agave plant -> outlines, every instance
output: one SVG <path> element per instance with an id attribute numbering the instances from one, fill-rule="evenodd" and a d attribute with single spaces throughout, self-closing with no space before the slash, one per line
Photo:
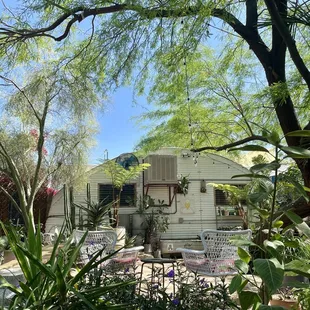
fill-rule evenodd
<path id="1" fill-rule="evenodd" d="M 109 223 L 109 220 L 111 212 L 111 207 L 113 206 L 113 202 L 106 204 L 105 199 L 99 202 L 86 202 L 86 205 L 79 204 L 75 204 L 76 207 L 82 210 L 86 213 L 87 217 L 85 221 L 85 225 L 83 222 L 83 226 L 88 228 L 90 230 L 98 230 L 98 229 L 103 227 L 106 223 Z"/>
<path id="2" fill-rule="evenodd" d="M 25 283 L 21 282 L 19 288 L 9 283 L 0 275 L 0 288 L 6 288 L 15 293 L 15 294 L 8 309 L 33 309 L 37 310 L 54 309 L 111 309 L 123 309 L 129 307 L 124 305 L 112 305 L 109 300 L 101 297 L 111 290 L 116 290 L 121 286 L 132 285 L 132 282 L 102 286 L 86 286 L 85 281 L 94 271 L 99 270 L 96 268 L 112 255 L 100 259 L 103 250 L 99 251 L 82 269 L 77 269 L 73 274 L 72 271 L 76 267 L 75 263 L 79 254 L 80 249 L 86 237 L 87 231 L 79 243 L 72 247 L 71 237 L 62 245 L 60 245 L 63 230 L 57 239 L 50 257 L 48 261 L 44 263 L 42 260 L 42 250 L 40 229 L 38 228 L 36 235 L 30 225 L 25 243 L 21 242 L 16 229 L 12 226 L 1 223 L 2 228 L 8 238 L 25 278 Z"/>

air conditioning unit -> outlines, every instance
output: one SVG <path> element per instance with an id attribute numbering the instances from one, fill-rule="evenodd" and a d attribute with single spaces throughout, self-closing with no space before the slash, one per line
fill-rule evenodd
<path id="1" fill-rule="evenodd" d="M 172 155 L 150 155 L 145 158 L 144 162 L 152 165 L 144 172 L 144 184 L 177 184 L 177 157 Z"/>

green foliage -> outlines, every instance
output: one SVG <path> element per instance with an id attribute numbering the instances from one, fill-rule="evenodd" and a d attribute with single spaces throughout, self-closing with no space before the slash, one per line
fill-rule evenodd
<path id="1" fill-rule="evenodd" d="M 75 270 L 75 264 L 81 247 L 87 234 L 87 232 L 76 246 L 72 246 L 72 238 L 69 238 L 64 244 L 60 245 L 62 233 L 57 239 L 50 257 L 46 263 L 43 262 L 42 257 L 41 235 L 39 227 L 36 233 L 30 227 L 24 243 L 19 240 L 17 230 L 12 226 L 1 223 L 2 228 L 5 232 L 22 271 L 26 279 L 26 283 L 20 283 L 20 287 L 16 287 L 10 284 L 1 276 L 1 286 L 7 288 L 16 294 L 13 298 L 11 303 L 8 309 L 50 309 L 54 308 L 69 309 L 98 309 L 98 307 L 107 309 L 116 308 L 115 305 L 111 305 L 110 301 L 100 297 L 108 291 L 117 290 L 119 286 L 125 284 L 117 284 L 102 286 L 85 286 L 84 281 L 90 274 L 96 270 L 99 265 L 110 257 L 99 258 L 104 249 L 95 254 L 91 260 L 81 269 Z"/>
<path id="2" fill-rule="evenodd" d="M 149 244 L 160 241 L 158 240 L 152 240 L 154 236 L 158 238 L 157 234 L 160 233 L 166 232 L 169 226 L 169 217 L 165 213 L 165 207 L 163 206 L 164 202 L 159 200 L 157 205 L 155 204 L 155 200 L 146 194 L 142 199 L 141 195 L 137 200 L 131 203 L 137 207 L 137 213 L 141 216 L 143 220 L 141 225 L 145 232 L 144 235 L 144 243 Z M 157 245 L 153 245 L 154 249 Z"/>
<path id="3" fill-rule="evenodd" d="M 109 217 L 110 211 L 113 205 L 113 201 L 112 203 L 105 204 L 105 200 L 103 200 L 99 202 L 86 202 L 86 206 L 81 204 L 74 204 L 74 206 L 82 210 L 86 214 L 85 225 L 83 222 L 83 226 L 86 227 L 91 230 L 99 230 L 99 228 L 102 228 L 109 223 Z"/>
<path id="4" fill-rule="evenodd" d="M 111 180 L 114 189 L 113 196 L 114 203 L 113 204 L 113 218 L 114 222 L 113 225 L 117 227 L 119 222 L 119 217 L 120 197 L 122 188 L 126 183 L 135 179 L 145 170 L 151 165 L 147 163 L 139 164 L 136 166 L 131 166 L 127 169 L 126 169 L 116 162 L 112 160 L 103 163 L 102 168 L 104 172 Z"/>
<path id="5" fill-rule="evenodd" d="M 288 232 L 282 228 L 283 223 L 280 219 L 284 214 L 291 220 L 294 226 L 303 234 L 308 238 L 310 235 L 310 230 L 307 224 L 297 215 L 291 211 L 281 212 L 277 200 L 277 192 L 281 182 L 290 182 L 290 175 L 282 174 L 280 179 L 278 171 L 281 165 L 280 150 L 287 154 L 295 152 L 295 148 L 285 147 L 281 145 L 281 140 L 276 133 L 271 133 L 267 138 L 275 147 L 275 160 L 270 163 L 258 163 L 250 169 L 253 176 L 268 174 L 274 170 L 275 178 L 273 183 L 267 178 L 256 178 L 250 183 L 247 198 L 247 204 L 249 209 L 254 209 L 259 220 L 253 226 L 255 243 L 251 245 L 258 249 L 252 254 L 256 255 L 252 258 L 253 268 L 252 272 L 262 280 L 261 285 L 257 285 L 257 282 L 247 278 L 242 282 L 243 274 L 247 272 L 247 266 L 249 262 L 249 258 L 246 253 L 240 252 L 240 261 L 236 261 L 236 266 L 241 273 L 234 278 L 230 287 L 231 292 L 237 291 L 242 309 L 247 309 L 251 306 L 254 310 L 261 304 L 267 304 L 272 295 L 275 294 L 282 285 L 284 274 L 289 271 L 309 277 L 308 268 L 304 262 L 309 260 L 307 245 L 301 237 L 293 237 Z M 258 293 L 244 291 L 244 281 L 249 281 L 258 288 Z M 295 189 L 298 189 L 299 194 L 306 195 L 305 189 L 297 184 L 292 183 Z M 298 150 L 298 154 L 303 154 L 307 159 L 307 154 L 302 150 Z M 302 244 L 299 254 L 296 248 Z"/>
<path id="6" fill-rule="evenodd" d="M 110 177 L 112 184 L 116 189 L 121 190 L 123 185 L 130 181 L 135 179 L 145 170 L 149 167 L 150 167 L 150 164 L 146 163 L 140 164 L 136 166 L 131 166 L 127 169 L 126 169 L 116 162 L 112 160 L 110 160 L 102 164 L 102 168 L 105 174 L 109 177 Z"/>
<path id="7" fill-rule="evenodd" d="M 0 239 L 0 251 L 5 250 L 11 249 L 10 248 L 10 244 L 9 246 L 8 238 L 5 236 L 1 236 Z"/>
<path id="8" fill-rule="evenodd" d="M 181 175 L 180 179 L 178 181 L 178 186 L 177 190 L 178 192 L 183 194 L 184 196 L 187 195 L 188 191 L 188 189 L 190 182 L 188 178 L 189 178 L 189 175 L 185 176 Z"/>
<path id="9" fill-rule="evenodd" d="M 164 271 L 166 277 L 172 279 L 176 288 L 176 294 L 169 293 L 172 283 L 163 286 L 154 284 L 146 283 L 146 288 L 143 288 L 143 293 L 136 297 L 135 301 L 134 301 L 139 309 L 145 309 L 149 310 L 153 309 L 186 310 L 195 310 L 238 309 L 237 305 L 228 293 L 228 286 L 223 279 L 218 281 L 218 283 L 214 285 L 205 278 L 196 274 L 190 274 L 185 271 L 179 263 L 174 270 L 167 268 Z M 156 276 L 162 274 L 162 271 L 159 267 L 154 270 Z"/>

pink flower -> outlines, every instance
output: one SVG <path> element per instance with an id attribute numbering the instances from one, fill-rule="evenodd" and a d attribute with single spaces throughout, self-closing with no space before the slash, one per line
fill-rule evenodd
<path id="1" fill-rule="evenodd" d="M 30 135 L 36 138 L 38 137 L 38 131 L 35 129 L 31 129 L 30 131 Z"/>

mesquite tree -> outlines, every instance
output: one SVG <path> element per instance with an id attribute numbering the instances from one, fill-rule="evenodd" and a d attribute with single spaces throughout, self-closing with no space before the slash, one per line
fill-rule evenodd
<path id="1" fill-rule="evenodd" d="M 77 75 L 82 77 L 90 75 L 98 89 L 113 84 L 117 85 L 127 82 L 133 73 L 138 74 L 137 85 L 143 91 L 143 80 L 151 79 L 154 71 L 161 72 L 162 68 L 176 68 L 184 57 L 184 50 L 188 56 L 195 52 L 200 45 L 206 44 L 211 31 L 218 28 L 230 40 L 232 48 L 217 46 L 219 57 L 243 48 L 249 49 L 256 65 L 260 66 L 262 83 L 270 88 L 271 100 L 267 102 L 262 101 L 256 108 L 260 111 L 265 111 L 266 105 L 276 120 L 284 135 L 289 132 L 310 128 L 303 115 L 309 111 L 310 74 L 308 67 L 309 57 L 309 6 L 307 1 L 270 0 L 224 1 L 179 0 L 161 1 L 154 0 L 90 1 L 39 1 L 24 2 L 24 8 L 10 9 L 1 21 L 0 36 L 0 52 L 8 59 L 16 60 L 19 55 L 24 55 L 25 49 L 31 49 L 34 42 L 46 44 L 51 41 L 58 53 L 63 54 L 62 62 L 67 62 L 67 68 L 79 68 Z M 221 145 L 211 146 L 206 135 L 205 145 L 198 145 L 194 148 L 198 151 L 210 149 L 215 150 L 222 150 L 256 140 L 266 142 L 266 138 L 256 129 L 250 126 L 237 141 L 221 141 Z M 310 187 L 310 159 L 294 158 L 301 172 L 305 185 Z M 301 145 L 302 139 L 297 136 L 285 136 L 287 145 L 293 147 Z M 302 208 L 298 212 L 302 215 L 310 215 L 309 206 L 302 202 Z M 73 31 L 80 24 L 81 36 L 75 36 Z M 294 76 L 294 87 L 288 83 L 288 77 Z M 28 14 L 16 14 L 19 10 L 27 8 Z M 299 89 L 299 95 L 295 94 L 296 84 Z M 232 129 L 230 139 L 235 137 Z M 239 114 L 244 112 L 238 107 Z M 188 123 L 188 119 L 184 119 L 184 124 Z"/>

